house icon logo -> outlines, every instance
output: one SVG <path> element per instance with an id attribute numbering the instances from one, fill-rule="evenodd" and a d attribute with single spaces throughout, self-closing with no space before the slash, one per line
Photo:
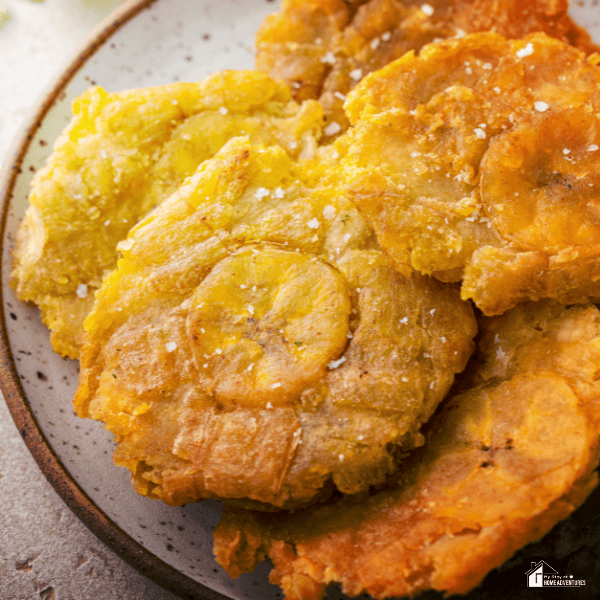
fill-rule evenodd
<path id="1" fill-rule="evenodd" d="M 586 579 L 578 579 L 571 575 L 560 575 L 556 570 L 543 560 L 536 562 L 531 562 L 531 568 L 526 573 L 527 587 L 533 587 L 537 588 L 544 587 L 581 587 L 586 585 Z"/>
<path id="2" fill-rule="evenodd" d="M 526 573 L 527 581 L 527 587 L 544 587 L 544 575 L 558 575 L 557 571 L 554 569 L 544 561 L 540 559 L 539 563 L 531 562 L 531 569 Z"/>

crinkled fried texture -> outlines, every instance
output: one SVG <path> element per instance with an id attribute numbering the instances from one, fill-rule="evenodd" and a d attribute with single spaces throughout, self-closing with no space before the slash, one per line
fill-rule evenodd
<path id="1" fill-rule="evenodd" d="M 478 362 L 473 371 L 472 379 L 477 383 L 509 378 L 519 372 L 538 369 L 556 372 L 568 381 L 591 415 L 600 414 L 600 407 L 594 405 L 600 400 L 600 339 L 597 334 L 597 329 L 600 325 L 598 310 L 592 306 L 574 306 L 565 312 L 564 307 L 554 301 L 522 303 L 507 313 L 501 318 L 480 319 L 480 340 L 477 354 Z"/>
<path id="2" fill-rule="evenodd" d="M 589 52 L 596 49 L 587 33 L 576 25 L 567 14 L 567 0 L 513 0 L 501 2 L 497 0 L 433 0 L 429 2 L 406 0 L 285 0 L 280 11 L 267 17 L 257 34 L 257 68 L 285 81 L 290 87 L 295 99 L 318 98 L 324 108 L 328 120 L 345 128 L 348 123 L 343 107 L 344 96 L 366 75 L 386 65 L 411 50 L 416 51 L 432 41 L 480 31 L 492 31 L 510 38 L 517 38 L 539 30 Z"/>
<path id="3" fill-rule="evenodd" d="M 411 53 L 366 78 L 347 100 L 346 108 L 354 127 L 336 143 L 344 154 L 341 180 L 362 214 L 374 228 L 382 247 L 402 273 L 418 270 L 448 282 L 462 280 L 462 298 L 471 298 L 486 315 L 500 314 L 524 299 L 554 298 L 565 304 L 580 303 L 600 297 L 600 182 L 598 174 L 600 165 L 600 70 L 596 65 L 597 55 L 588 59 L 578 50 L 540 33 L 512 42 L 492 33 L 477 33 L 458 40 L 447 40 L 424 47 L 418 57 Z"/>
<path id="4" fill-rule="evenodd" d="M 541 537 L 583 502 L 597 483 L 599 403 L 600 391 L 596 373 L 600 356 L 600 313 L 594 305 L 567 309 L 557 304 L 532 303 L 484 323 L 487 333 L 482 351 L 487 382 L 447 399 L 427 426 L 426 443 L 403 463 L 398 484 L 358 499 L 349 497 L 289 515 L 268 516 L 237 509 L 227 509 L 215 532 L 215 555 L 233 577 L 253 569 L 267 554 L 275 564 L 270 579 L 281 586 L 288 600 L 313 600 L 321 598 L 329 582 L 341 582 L 342 590 L 351 597 L 364 591 L 379 599 L 434 589 L 450 594 L 465 593 L 479 584 L 488 572 L 508 559 L 517 549 Z"/>
<path id="5" fill-rule="evenodd" d="M 72 121 L 57 141 L 45 167 L 36 174 L 29 197 L 30 204 L 19 230 L 12 277 L 18 298 L 39 305 L 45 323 L 52 330 L 51 341 L 56 352 L 74 358 L 78 356 L 84 318 L 92 307 L 94 291 L 99 287 L 103 276 L 117 264 L 116 245 L 145 214 L 176 190 L 201 162 L 211 157 L 232 137 L 246 134 L 257 143 L 278 143 L 293 156 L 313 151 L 320 133 L 322 110 L 316 102 L 310 101 L 300 106 L 293 102 L 286 87 L 263 74 L 247 71 L 227 71 L 212 76 L 199 83 L 181 83 L 109 94 L 101 88 L 92 88 L 74 101 Z"/>
<path id="6" fill-rule="evenodd" d="M 324 182 L 334 168 L 331 155 L 312 162 L 294 162 L 282 148 L 255 146 L 240 137 L 232 141 L 134 229 L 120 247 L 124 255 L 97 293 L 95 306 L 85 322 L 86 336 L 82 349 L 80 381 L 74 403 L 79 416 L 103 420 L 119 441 L 114 462 L 131 470 L 136 491 L 175 505 L 213 496 L 268 507 L 291 507 L 307 504 L 337 489 L 350 494 L 381 483 L 394 471 L 399 452 L 423 443 L 419 428 L 429 418 L 470 356 L 476 326 L 470 305 L 461 301 L 457 288 L 422 276 L 406 278 L 396 272 L 377 244 L 373 234 L 353 205 Z"/>

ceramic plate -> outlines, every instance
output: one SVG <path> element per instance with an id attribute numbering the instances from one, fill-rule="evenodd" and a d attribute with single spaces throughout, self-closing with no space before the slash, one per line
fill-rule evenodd
<path id="1" fill-rule="evenodd" d="M 77 381 L 77 362 L 63 360 L 51 351 L 46 328 L 41 323 L 38 311 L 17 301 L 8 285 L 14 236 L 27 204 L 27 191 L 34 172 L 43 165 L 56 138 L 70 118 L 70 101 L 94 83 L 112 91 L 184 80 L 194 81 L 223 68 L 252 68 L 254 35 L 263 18 L 277 6 L 267 0 L 130 0 L 100 27 L 53 88 L 32 119 L 0 181 L 2 203 L 2 328 L 0 340 L 0 374 L 4 395 L 23 438 L 46 476 L 69 506 L 100 539 L 141 572 L 183 598 L 266 600 L 281 598 L 281 591 L 267 582 L 269 565 L 265 563 L 254 573 L 232 581 L 212 558 L 212 532 L 222 510 L 220 503 L 211 501 L 174 508 L 135 494 L 130 484 L 128 471 L 113 466 L 111 457 L 114 445 L 111 436 L 100 423 L 77 419 L 70 405 Z M 571 11 L 578 22 L 588 27 L 600 41 L 599 12 L 595 0 L 577 3 Z"/>

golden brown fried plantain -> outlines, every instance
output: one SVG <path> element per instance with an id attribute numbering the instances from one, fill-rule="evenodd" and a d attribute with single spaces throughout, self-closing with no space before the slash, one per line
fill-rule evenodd
<path id="1" fill-rule="evenodd" d="M 412 50 L 416 50 L 433 41 L 480 31 L 492 31 L 510 38 L 518 38 L 538 30 L 589 52 L 596 50 L 588 34 L 574 23 L 567 14 L 567 0 L 432 0 L 426 3 L 420 0 L 285 0 L 280 12 L 267 17 L 257 34 L 257 68 L 285 81 L 289 85 L 296 100 L 318 98 L 323 106 L 333 134 L 339 129 L 332 122 L 345 129 L 348 122 L 343 110 L 344 96 L 366 75 L 382 67 Z"/>
<path id="2" fill-rule="evenodd" d="M 86 336 L 82 349 L 80 383 L 74 402 L 79 416 L 102 420 L 117 437 L 116 463 L 131 469 L 137 491 L 175 505 L 213 496 L 275 507 L 292 507 L 312 502 L 335 487 L 349 494 L 383 482 L 395 468 L 398 452 L 421 444 L 420 426 L 428 419 L 469 357 L 476 328 L 470 305 L 461 301 L 457 288 L 419 275 L 408 279 L 397 273 L 379 248 L 371 231 L 353 206 L 325 182 L 335 163 L 325 153 L 314 162 L 295 162 L 282 148 L 256 146 L 240 138 L 231 141 L 212 159 L 202 164 L 195 175 L 135 228 L 120 246 L 124 256 L 96 294 L 96 304 L 85 322 Z"/>
<path id="3" fill-rule="evenodd" d="M 233 577 L 253 569 L 267 554 L 275 564 L 270 579 L 281 586 L 288 600 L 316 600 L 322 597 L 328 582 L 340 582 L 345 593 L 352 596 L 365 591 L 375 598 L 410 595 L 432 588 L 449 594 L 465 593 L 479 584 L 490 570 L 506 561 L 519 547 L 538 539 L 581 504 L 597 484 L 598 428 L 600 421 L 600 384 L 597 374 L 600 357 L 600 311 L 593 306 L 566 308 L 550 301 L 524 304 L 500 317 L 484 320 L 483 364 L 477 378 L 487 381 L 447 400 L 426 428 L 426 445 L 414 451 L 401 468 L 400 479 L 392 488 L 376 491 L 359 501 L 350 497 L 289 515 L 265 515 L 228 507 L 215 532 L 215 556 Z"/>
<path id="4" fill-rule="evenodd" d="M 74 118 L 57 142 L 46 166 L 35 175 L 29 199 L 30 205 L 19 230 L 13 274 L 13 284 L 20 299 L 33 302 L 41 308 L 43 320 L 52 331 L 51 340 L 56 352 L 74 358 L 78 356 L 83 320 L 91 308 L 95 291 L 104 275 L 117 264 L 116 245 L 139 219 L 179 187 L 201 162 L 212 156 L 233 136 L 247 135 L 257 143 L 278 143 L 293 156 L 312 153 L 320 133 L 322 110 L 314 100 L 300 106 L 292 101 L 286 87 L 261 73 L 227 71 L 212 76 L 200 83 L 184 83 L 109 94 L 100 88 L 92 88 L 75 100 L 73 107 Z"/>
<path id="5" fill-rule="evenodd" d="M 471 298 L 486 315 L 499 314 L 524 299 L 554 298 L 566 304 L 585 302 L 600 297 L 600 184 L 597 172 L 600 165 L 600 70 L 596 65 L 597 55 L 588 59 L 576 49 L 541 33 L 511 42 L 495 34 L 481 33 L 426 46 L 418 57 L 411 53 L 366 78 L 347 100 L 346 109 L 354 127 L 336 143 L 343 156 L 341 181 L 361 212 L 376 231 L 381 244 L 399 270 L 407 275 L 414 269 L 446 281 L 462 281 L 462 298 Z"/>

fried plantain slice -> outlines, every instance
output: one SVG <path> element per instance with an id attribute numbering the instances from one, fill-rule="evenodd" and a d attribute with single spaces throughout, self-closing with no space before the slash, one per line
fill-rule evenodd
<path id="1" fill-rule="evenodd" d="M 394 471 L 400 451 L 422 444 L 421 429 L 470 357 L 476 325 L 470 305 L 461 301 L 457 287 L 417 275 L 407 279 L 397 273 L 379 248 L 372 232 L 353 206 L 327 181 L 334 165 L 331 153 L 312 161 L 295 161 L 281 148 L 254 145 L 237 137 L 198 170 L 179 190 L 136 226 L 120 247 L 123 257 L 98 290 L 95 305 L 85 322 L 86 336 L 82 347 L 80 381 L 74 402 L 78 415 L 102 420 L 118 441 L 114 462 L 131 470 L 136 491 L 174 505 L 214 496 L 265 508 L 305 505 L 337 489 L 350 494 L 381 483 Z"/>
<path id="2" fill-rule="evenodd" d="M 354 127 L 335 143 L 343 156 L 342 185 L 375 230 L 382 247 L 405 276 L 414 269 L 446 281 L 462 281 L 462 298 L 471 298 L 486 315 L 500 314 L 524 299 L 554 298 L 566 304 L 587 302 L 600 296 L 600 218 L 598 213 L 599 107 L 600 70 L 596 65 L 597 55 L 588 59 L 578 50 L 540 33 L 512 42 L 492 33 L 480 33 L 425 46 L 418 57 L 411 53 L 366 78 L 347 100 L 346 109 Z"/>
<path id="3" fill-rule="evenodd" d="M 490 570 L 504 562 L 522 546 L 541 537 L 582 503 L 597 483 L 600 384 L 597 375 L 600 358 L 600 311 L 594 306 L 566 308 L 552 301 L 523 304 L 502 316 L 483 320 L 484 335 L 479 366 L 469 389 L 446 400 L 426 428 L 426 443 L 403 462 L 398 483 L 359 499 L 347 497 L 291 514 L 265 515 L 227 507 L 215 534 L 215 556 L 233 577 L 253 569 L 267 554 L 275 564 L 270 579 L 282 587 L 287 599 L 308 600 L 321 599 L 329 582 L 338 582 L 350 597 L 367 591 L 375 599 L 412 595 L 431 588 L 450 594 L 465 593 L 479 584 Z"/>
<path id="4" fill-rule="evenodd" d="M 232 137 L 246 135 L 257 143 L 278 143 L 293 156 L 312 153 L 320 133 L 322 110 L 314 100 L 300 106 L 292 101 L 286 87 L 263 74 L 247 71 L 227 71 L 210 76 L 201 83 L 182 83 L 109 94 L 101 88 L 91 88 L 73 102 L 73 119 L 56 143 L 46 166 L 35 175 L 29 198 L 30 205 L 19 229 L 12 279 L 18 298 L 39 305 L 45 323 L 52 330 L 51 341 L 56 352 L 74 358 L 78 357 L 84 318 L 92 307 L 93 293 L 100 285 L 102 277 L 117 264 L 116 245 L 141 218 L 178 188 L 201 162 L 211 157 Z"/>
<path id="5" fill-rule="evenodd" d="M 332 136 L 348 126 L 348 120 L 343 109 L 344 96 L 366 75 L 386 65 L 411 50 L 417 51 L 433 41 L 481 31 L 492 31 L 510 38 L 519 38 L 533 32 L 539 31 L 576 46 L 588 53 L 597 49 L 586 32 L 575 24 L 567 14 L 568 0 L 513 0 L 502 2 L 495 0 L 433 0 L 429 2 L 405 0 L 285 0 L 280 12 L 267 16 L 257 34 L 257 68 L 285 81 L 297 101 L 315 97 L 323 105 L 330 129 L 326 129 Z"/>

